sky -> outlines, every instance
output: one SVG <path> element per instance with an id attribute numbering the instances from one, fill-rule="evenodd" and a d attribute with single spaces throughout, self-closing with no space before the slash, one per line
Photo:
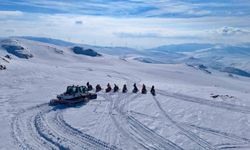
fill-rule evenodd
<path id="1" fill-rule="evenodd" d="M 154 47 L 162 45 L 186 43 L 216 43 L 235 44 L 248 43 L 250 38 L 250 0 L 1 0 L 0 5 L 0 37 L 17 36 L 33 36 L 55 38 L 80 43 L 107 46 L 126 46 L 141 49 Z"/>

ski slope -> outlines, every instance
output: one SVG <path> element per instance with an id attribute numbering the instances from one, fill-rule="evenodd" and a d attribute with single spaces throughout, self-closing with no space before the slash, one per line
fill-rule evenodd
<path id="1" fill-rule="evenodd" d="M 69 47 L 57 46 L 49 44 L 21 39 L 11 39 L 8 43 L 24 47 L 26 52 L 33 55 L 28 59 L 19 58 L 11 53 L 12 59 L 4 63 L 8 69 L 0 71 L 0 142 L 0 149 L 81 149 L 97 149 L 101 150 L 108 149 L 114 150 L 119 149 L 131 150 L 138 149 L 166 150 L 183 149 L 187 150 L 214 149 L 250 149 L 250 79 L 245 77 L 231 77 L 226 74 L 213 70 L 212 75 L 183 64 L 147 64 L 128 59 L 121 59 L 116 56 L 104 54 L 100 57 L 92 57 L 75 54 Z M 88 81 L 93 85 L 99 84 L 104 88 L 109 83 L 113 86 L 114 82 L 121 88 L 123 84 L 127 84 L 129 92 L 125 94 L 121 93 L 106 93 L 102 91 L 98 94 L 98 98 L 83 105 L 73 107 L 57 106 L 48 106 L 48 101 L 64 91 L 67 85 L 84 85 Z M 140 88 L 143 83 L 147 85 L 149 91 L 152 84 L 156 86 L 156 96 L 154 97 L 149 93 L 145 95 L 132 93 L 132 87 L 135 82 Z M 0 56 L 4 57 L 8 52 L 1 47 Z M 220 95 L 216 98 L 212 98 L 211 95 Z"/>

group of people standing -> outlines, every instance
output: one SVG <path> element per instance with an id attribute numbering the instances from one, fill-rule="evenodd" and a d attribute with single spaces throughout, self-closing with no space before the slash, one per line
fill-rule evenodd
<path id="1" fill-rule="evenodd" d="M 145 84 L 142 85 L 141 93 L 143 94 L 147 94 L 147 90 Z M 108 83 L 106 88 L 105 91 L 107 93 L 111 92 L 112 90 L 112 88 L 110 84 Z M 133 93 L 137 93 L 139 92 L 139 88 L 138 90 L 137 86 L 135 82 L 133 86 L 134 87 L 132 91 Z M 128 91 L 127 86 L 128 85 L 124 84 L 122 89 L 122 93 L 127 93 Z M 120 90 L 118 86 L 119 85 L 114 84 L 113 92 L 118 92 Z M 91 91 L 93 89 L 92 85 L 88 84 L 90 83 L 88 81 L 87 84 L 86 83 L 88 91 Z M 96 90 L 95 88 L 96 92 L 98 92 L 102 90 L 102 89 L 100 85 L 101 84 L 97 84 L 96 86 Z M 154 97 L 155 95 L 155 89 L 153 85 L 150 90 L 150 92 Z"/>

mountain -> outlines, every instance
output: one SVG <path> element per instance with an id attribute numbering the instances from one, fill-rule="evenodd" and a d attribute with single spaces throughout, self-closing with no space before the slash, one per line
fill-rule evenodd
<path id="1" fill-rule="evenodd" d="M 76 44 L 76 43 L 69 42 L 62 40 L 50 38 L 42 37 L 25 36 L 21 36 L 23 37 L 19 37 L 21 38 L 29 40 L 31 40 L 45 43 L 52 44 L 59 46 L 66 46 L 64 47 L 68 46 L 72 46 Z"/>
<path id="2" fill-rule="evenodd" d="M 149 49 L 147 49 L 147 51 L 151 51 L 168 52 L 190 52 L 198 50 L 210 48 L 214 46 L 214 44 L 208 44 L 204 43 L 206 44 L 191 43 L 187 43 L 185 44 L 177 44 L 165 45 Z"/>
<path id="3" fill-rule="evenodd" d="M 195 66 L 204 65 L 212 69 L 218 70 L 224 72 L 235 74 L 237 75 L 249 77 L 250 69 L 250 47 L 247 43 L 245 44 L 235 45 L 213 44 L 187 44 L 171 45 L 167 45 L 150 49 L 145 50 L 145 55 L 136 60 L 150 59 L 152 62 L 169 63 L 185 63 L 191 66 Z"/>
<path id="4" fill-rule="evenodd" d="M 94 49 L 98 51 L 99 52 L 107 54 L 116 55 L 120 56 L 123 55 L 134 54 L 138 54 L 141 52 L 137 50 L 132 48 L 124 47 L 113 47 L 101 46 L 91 45 L 76 43 L 69 42 L 62 40 L 50 38 L 42 37 L 22 36 L 24 37 L 19 37 L 21 38 L 30 40 L 35 41 L 51 44 L 59 46 L 68 47 L 79 46 L 84 48 L 85 49 Z"/>
<path id="5" fill-rule="evenodd" d="M 208 67 L 208 70 L 212 69 L 231 74 L 239 75 L 248 77 L 250 72 L 250 47 L 248 43 L 236 45 L 214 44 L 200 44 L 192 43 L 169 45 L 165 45 L 158 47 L 149 49 L 141 50 L 140 51 L 132 48 L 124 47 L 107 47 L 97 46 L 82 44 L 73 43 L 61 40 L 41 37 L 23 37 L 22 39 L 28 39 L 32 41 L 38 41 L 45 44 L 55 45 L 55 46 L 59 47 L 57 51 L 59 53 L 64 53 L 59 49 L 69 49 L 76 54 L 83 54 L 89 56 L 100 56 L 100 53 L 118 56 L 122 58 L 129 59 L 133 59 L 145 63 L 164 64 L 188 64 L 188 66 L 196 66 L 203 65 Z M 9 52 L 16 53 L 17 56 L 27 58 L 33 57 L 26 48 L 22 50 L 22 47 L 6 47 Z M 21 54 L 24 53 L 25 55 Z"/>
<path id="6" fill-rule="evenodd" d="M 248 113 L 250 113 L 250 78 L 233 75 L 212 69 L 205 65 L 188 66 L 184 63 L 167 64 L 155 62 L 149 59 L 142 59 L 146 64 L 133 59 L 138 55 L 123 57 L 100 53 L 97 49 L 93 48 L 87 52 L 102 54 L 101 58 L 86 56 L 87 47 L 61 46 L 20 38 L 7 38 L 0 41 L 0 64 L 5 65 L 7 69 L 0 70 L 0 125 L 1 129 L 0 144 L 0 149 L 84 149 L 113 150 L 120 149 L 131 150 L 138 149 L 142 150 L 153 149 L 157 150 L 176 149 L 215 149 L 240 148 L 249 149 L 250 132 L 245 132 L 250 130 Z M 57 98 L 58 94 L 64 93 L 68 85 L 86 85 L 87 81 L 94 87 L 98 84 L 104 89 L 97 93 L 97 98 L 82 104 L 69 106 L 65 105 L 49 106 L 49 100 Z M 114 84 L 120 87 L 120 92 L 105 93 L 105 89 L 108 83 L 114 88 Z M 132 93 L 134 82 L 140 91 L 145 83 L 148 94 Z M 171 55 L 175 60 L 190 54 L 181 53 L 177 55 L 163 52 L 160 54 Z M 150 91 L 153 84 L 156 91 L 156 96 L 152 96 Z M 126 84 L 128 92 L 122 93 L 122 86 Z M 33 55 L 27 59 L 19 56 L 21 54 Z M 226 69 L 231 72 L 244 73 L 238 70 Z M 195 62 L 200 60 L 194 58 L 189 58 Z"/>

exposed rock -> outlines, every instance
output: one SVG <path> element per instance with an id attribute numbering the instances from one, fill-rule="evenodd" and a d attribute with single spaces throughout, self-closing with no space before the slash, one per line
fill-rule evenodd
<path id="1" fill-rule="evenodd" d="M 0 70 L 6 70 L 7 69 L 5 65 L 0 65 Z"/>
<path id="2" fill-rule="evenodd" d="M 33 55 L 27 50 L 23 47 L 22 46 L 14 45 L 5 44 L 1 46 L 5 49 L 6 49 L 7 52 L 16 56 L 20 58 L 23 58 L 28 59 L 33 57 Z"/>
<path id="3" fill-rule="evenodd" d="M 9 55 L 5 55 L 5 58 L 7 58 L 11 60 L 13 58 Z"/>
<path id="4" fill-rule="evenodd" d="M 97 57 L 102 56 L 102 55 L 91 49 L 83 49 L 85 48 L 78 46 L 74 46 L 76 47 L 71 48 L 72 50 L 75 54 L 79 54 L 93 57 Z"/>

